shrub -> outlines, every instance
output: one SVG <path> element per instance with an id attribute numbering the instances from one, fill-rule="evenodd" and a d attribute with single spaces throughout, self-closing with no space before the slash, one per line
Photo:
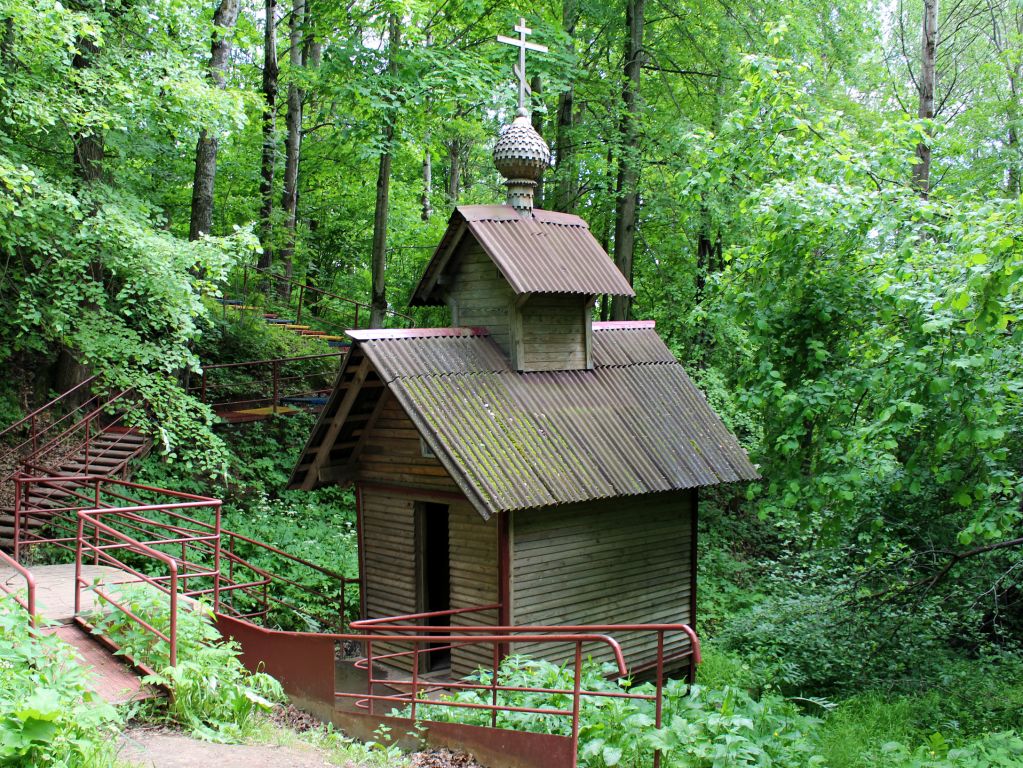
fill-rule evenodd
<path id="1" fill-rule="evenodd" d="M 250 674 L 241 663 L 239 645 L 222 638 L 212 622 L 212 613 L 201 603 L 194 604 L 194 609 L 179 608 L 177 630 L 177 666 L 169 666 L 169 645 L 140 626 L 120 610 L 112 609 L 102 601 L 87 617 L 96 633 L 107 637 L 120 646 L 121 652 L 155 670 L 156 674 L 146 678 L 146 682 L 164 686 L 171 692 L 167 714 L 196 736 L 212 741 L 235 741 L 246 735 L 256 723 L 254 716 L 286 698 L 280 684 L 270 676 L 260 673 Z M 115 599 L 165 634 L 169 631 L 170 612 L 166 595 L 146 585 L 121 585 L 114 588 Z"/>
<path id="2" fill-rule="evenodd" d="M 793 768 L 820 764 L 814 729 L 819 721 L 800 714 L 796 707 L 775 695 L 767 695 L 758 700 L 736 687 L 712 690 L 671 679 L 664 687 L 664 727 L 654 729 L 654 702 L 603 697 L 584 697 L 581 704 L 580 765 L 586 768 L 646 768 L 655 747 L 664 750 L 664 768 L 768 765 Z M 502 686 L 572 689 L 574 674 L 571 669 L 523 656 L 510 656 L 503 661 L 498 674 Z M 571 733 L 571 718 L 518 712 L 498 712 L 498 727 L 562 735 Z M 650 683 L 633 687 L 628 681 L 611 681 L 603 675 L 608 670 L 591 661 L 584 665 L 582 687 L 589 691 L 654 693 Z M 571 697 L 564 694 L 501 692 L 499 704 L 530 708 L 571 709 Z M 419 706 L 423 719 L 490 725 L 489 711 L 431 706 L 425 703 Z M 490 704 L 489 691 L 462 691 L 447 698 L 454 701 Z M 472 677 L 481 683 L 489 684 L 491 672 L 481 670 Z"/>
<path id="3" fill-rule="evenodd" d="M 89 689 L 89 674 L 80 664 L 73 648 L 53 635 L 44 635 L 30 629 L 22 608 L 6 595 L 0 594 L 0 765 L 63 766 L 67 768 L 101 768 L 114 765 L 115 757 L 112 740 L 121 721 L 117 711 Z"/>

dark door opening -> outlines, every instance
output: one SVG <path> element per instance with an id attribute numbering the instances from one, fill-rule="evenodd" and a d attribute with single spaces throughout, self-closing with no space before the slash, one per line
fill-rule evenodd
<path id="1" fill-rule="evenodd" d="M 422 502 L 419 511 L 419 524 L 421 548 L 420 557 L 422 598 L 423 612 L 450 611 L 449 505 L 431 502 Z M 435 649 L 426 655 L 424 670 L 429 671 L 450 667 L 451 656 L 449 648 L 442 648 L 448 643 L 441 643 L 430 646 Z M 451 616 L 438 616 L 427 619 L 426 623 L 431 626 L 445 626 L 451 623 Z"/>

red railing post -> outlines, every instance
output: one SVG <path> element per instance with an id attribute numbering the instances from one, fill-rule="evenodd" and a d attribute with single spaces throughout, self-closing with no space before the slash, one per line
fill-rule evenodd
<path id="1" fill-rule="evenodd" d="M 280 387 L 280 361 L 276 358 L 272 363 L 273 394 L 272 409 L 271 407 L 272 413 L 276 413 L 279 405 Z"/>
<path id="2" fill-rule="evenodd" d="M 664 630 L 659 630 L 657 634 L 657 664 L 655 693 L 656 697 L 655 708 L 655 728 L 659 730 L 662 726 L 663 710 L 663 697 L 662 693 L 663 689 L 664 665 Z M 653 768 L 660 768 L 661 751 L 655 748 L 654 755 Z"/>
<path id="3" fill-rule="evenodd" d="M 214 611 L 219 613 L 220 607 L 220 590 L 221 548 L 221 504 L 215 505 L 215 528 L 214 551 L 214 582 L 213 586 L 214 602 Z"/>
<path id="4" fill-rule="evenodd" d="M 497 682 L 500 659 L 500 650 L 499 645 L 496 641 L 493 645 L 493 667 L 491 685 L 491 702 L 494 709 L 491 710 L 491 727 L 497 728 L 497 717 L 498 687 Z"/>
<path id="5" fill-rule="evenodd" d="M 177 665 L 177 622 L 178 600 L 178 575 L 176 563 L 172 561 L 167 564 L 170 572 L 170 601 L 169 646 L 169 665 L 173 667 Z"/>
<path id="6" fill-rule="evenodd" d="M 572 720 L 572 768 L 577 768 L 578 760 L 579 733 L 580 723 L 581 678 L 582 666 L 582 641 L 577 639 L 576 644 L 575 654 Z"/>
<path id="7" fill-rule="evenodd" d="M 14 509 L 13 508 L 14 522 L 14 534 L 13 551 L 14 559 L 20 563 L 20 531 L 21 501 L 23 482 L 17 473 L 14 478 L 15 484 Z"/>
<path id="8" fill-rule="evenodd" d="M 81 575 L 82 557 L 82 553 L 84 546 L 84 517 L 79 513 L 77 521 L 77 533 L 75 567 L 75 582 L 74 613 L 77 617 L 81 610 L 81 594 L 82 580 Z"/>
<path id="9" fill-rule="evenodd" d="M 85 420 L 85 444 L 84 448 L 85 462 L 85 472 L 88 473 L 90 462 L 90 440 L 91 434 L 92 414 L 89 414 Z"/>
<path id="10" fill-rule="evenodd" d="M 93 554 L 94 560 L 93 564 L 98 566 L 100 557 L 99 540 L 100 535 L 99 526 L 94 526 L 94 547 Z M 100 509 L 101 489 L 101 482 L 98 478 L 95 483 L 94 505 L 96 509 Z M 96 521 L 100 522 L 101 515 L 97 513 Z"/>
<path id="11" fill-rule="evenodd" d="M 374 713 L 373 686 L 374 681 L 373 672 L 373 663 L 372 640 L 367 637 L 366 644 L 367 672 L 367 680 L 368 706 L 370 716 Z"/>
<path id="12" fill-rule="evenodd" d="M 419 641 L 413 642 L 413 657 L 411 690 L 412 694 L 411 711 L 411 718 L 414 725 L 417 721 L 416 714 L 418 689 L 419 669 L 420 660 Z"/>
<path id="13" fill-rule="evenodd" d="M 34 411 L 31 416 L 30 425 L 30 432 L 32 443 L 33 455 L 38 449 L 38 436 L 36 428 L 36 414 Z"/>

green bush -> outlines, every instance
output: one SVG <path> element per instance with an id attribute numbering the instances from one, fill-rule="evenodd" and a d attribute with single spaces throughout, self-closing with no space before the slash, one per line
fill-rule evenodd
<path id="1" fill-rule="evenodd" d="M 236 741 L 250 732 L 256 722 L 255 716 L 285 698 L 280 684 L 267 674 L 247 672 L 240 660 L 240 648 L 235 642 L 224 640 L 213 624 L 211 611 L 201 603 L 179 608 L 177 628 L 177 665 L 169 666 L 169 644 L 147 631 L 121 611 L 110 607 L 102 598 L 87 618 L 96 633 L 109 638 L 120 647 L 120 651 L 156 672 L 145 681 L 168 688 L 171 694 L 168 706 L 168 715 L 198 737 L 213 741 Z M 115 599 L 165 634 L 169 633 L 170 612 L 166 595 L 146 585 L 121 585 L 114 588 Z"/>
<path id="2" fill-rule="evenodd" d="M 23 609 L 8 596 L 0 594 L 0 766 L 61 766 L 65 768 L 105 768 L 116 763 L 112 742 L 121 720 L 117 711 L 89 689 L 89 673 L 80 663 L 73 648 L 53 635 L 44 635 L 30 629 Z"/>
<path id="3" fill-rule="evenodd" d="M 655 702 L 604 697 L 585 697 L 581 704 L 580 765 L 586 768 L 648 768 L 654 748 L 663 750 L 665 768 L 697 768 L 753 766 L 801 767 L 821 764 L 815 733 L 816 719 L 800 714 L 796 707 L 773 694 L 756 699 L 734 686 L 713 690 L 671 679 L 664 687 L 664 727 L 654 728 Z M 506 686 L 572 689 L 574 673 L 568 668 L 523 656 L 510 656 L 501 663 L 498 681 Z M 571 734 L 570 717 L 501 711 L 496 718 L 499 727 L 562 735 Z M 625 680 L 613 681 L 604 677 L 607 670 L 591 660 L 584 664 L 582 686 L 586 691 L 654 693 L 652 684 L 633 686 Z M 532 708 L 571 709 L 571 695 L 502 691 L 498 698 L 502 705 Z M 419 704 L 419 716 L 431 720 L 490 725 L 489 711 Z M 447 698 L 452 701 L 490 704 L 489 691 L 461 691 Z M 492 673 L 481 670 L 472 679 L 488 685 Z"/>

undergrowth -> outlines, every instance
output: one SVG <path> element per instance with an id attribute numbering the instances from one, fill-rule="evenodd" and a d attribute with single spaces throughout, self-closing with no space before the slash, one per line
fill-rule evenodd
<path id="1" fill-rule="evenodd" d="M 101 598 L 86 618 L 98 634 L 109 638 L 120 647 L 120 652 L 154 670 L 155 674 L 145 678 L 145 682 L 165 687 L 172 693 L 166 704 L 166 715 L 196 736 L 210 741 L 227 742 L 237 741 L 247 736 L 257 724 L 259 715 L 286 698 L 278 681 L 263 673 L 249 673 L 240 662 L 240 648 L 235 642 L 223 639 L 213 624 L 211 611 L 201 603 L 179 608 L 177 623 L 177 665 L 169 666 L 169 643 L 156 636 Z M 146 585 L 119 585 L 111 589 L 115 599 L 138 616 L 142 616 L 165 636 L 169 633 L 170 613 L 166 595 Z"/>
<path id="2" fill-rule="evenodd" d="M 30 629 L 23 609 L 8 596 L 0 594 L 0 766 L 61 766 L 65 768 L 112 768 L 117 765 L 115 737 L 121 724 L 121 717 L 116 710 L 89 689 L 90 674 L 79 664 L 74 649 L 54 635 L 46 635 Z"/>

